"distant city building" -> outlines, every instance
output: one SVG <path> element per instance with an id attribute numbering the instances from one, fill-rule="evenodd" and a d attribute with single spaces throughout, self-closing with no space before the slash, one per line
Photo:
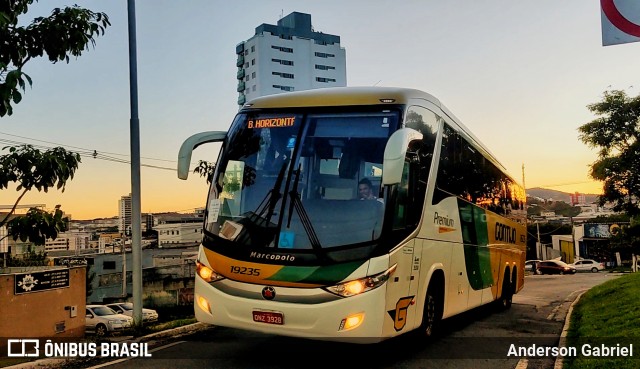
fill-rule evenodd
<path id="1" fill-rule="evenodd" d="M 346 57 L 345 50 L 340 44 L 340 36 L 314 31 L 311 22 L 311 14 L 294 12 L 277 21 L 277 25 L 265 24 L 256 27 L 254 36 L 236 46 L 238 90 L 239 94 L 237 103 L 241 106 L 247 101 L 256 97 L 278 93 L 313 89 L 317 88 L 346 86 Z"/>
<path id="2" fill-rule="evenodd" d="M 171 246 L 172 244 L 179 245 L 199 244 L 202 239 L 202 217 L 194 216 L 196 214 L 174 214 L 176 215 L 160 217 L 158 224 L 154 228 L 158 233 L 158 243 L 160 247 Z"/>
<path id="3" fill-rule="evenodd" d="M 126 234 L 127 230 L 130 229 L 132 222 L 132 205 L 131 194 L 126 196 L 122 196 L 119 202 L 119 222 L 118 229 L 121 234 Z"/>
<path id="4" fill-rule="evenodd" d="M 581 205 L 585 205 L 586 203 L 586 196 L 577 192 L 574 192 L 576 193 L 570 195 L 570 199 L 571 203 L 572 206 Z"/>

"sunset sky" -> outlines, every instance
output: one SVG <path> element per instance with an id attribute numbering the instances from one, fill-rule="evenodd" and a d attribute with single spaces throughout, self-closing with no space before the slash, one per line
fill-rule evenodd
<path id="1" fill-rule="evenodd" d="M 586 106 L 600 100 L 607 89 L 621 89 L 634 96 L 640 94 L 640 42 L 602 47 L 600 2 L 595 0 L 447 1 L 426 0 L 282 1 L 249 0 L 239 3 L 210 0 L 136 0 L 140 133 L 141 156 L 142 212 L 187 211 L 204 206 L 208 189 L 205 180 L 192 173 L 186 182 L 178 179 L 175 171 L 179 146 L 188 137 L 201 131 L 227 130 L 237 110 L 235 45 L 252 37 L 258 24 L 276 24 L 279 18 L 295 11 L 311 14 L 314 30 L 341 36 L 341 45 L 346 50 L 347 86 L 381 86 L 418 88 L 436 96 L 498 157 L 516 179 L 521 180 L 524 164 L 526 188 L 543 187 L 568 192 L 601 193 L 601 184 L 588 179 L 589 166 L 596 158 L 596 151 L 579 141 L 578 127 L 595 118 Z M 131 193 L 129 122 L 130 116 L 127 17 L 127 1 L 71 1 L 47 0 L 34 4 L 22 21 L 26 22 L 55 8 L 75 4 L 108 14 L 112 25 L 90 50 L 71 62 L 52 64 L 43 58 L 30 61 L 23 70 L 34 80 L 10 117 L 0 118 L 0 146 L 27 143 L 43 147 L 61 146 L 83 154 L 80 168 L 64 192 L 29 193 L 20 204 L 45 204 L 49 209 L 58 204 L 75 219 L 117 216 L 119 197 Z M 218 144 L 196 148 L 192 162 L 215 159 L 219 148 Z M 0 191 L 0 205 L 12 205 L 19 193 L 13 189 Z M 88 154 L 95 150 L 101 154 L 97 159 Z M 640 15 L 630 21 L 640 24 Z"/>

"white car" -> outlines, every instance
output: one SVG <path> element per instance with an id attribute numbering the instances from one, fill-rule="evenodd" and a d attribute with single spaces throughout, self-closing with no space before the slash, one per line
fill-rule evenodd
<path id="1" fill-rule="evenodd" d="M 129 317 L 133 317 L 133 303 L 126 303 L 115 303 L 107 304 L 106 306 L 112 309 L 118 313 L 129 316 Z M 156 322 L 159 316 L 156 310 L 144 308 L 143 307 L 142 312 L 143 323 L 147 323 Z"/>
<path id="2" fill-rule="evenodd" d="M 528 260 L 526 261 L 525 262 L 525 271 L 534 272 L 534 266 L 536 266 L 536 270 L 535 274 L 539 274 L 538 270 L 537 272 L 537 264 L 543 260 Z"/>
<path id="3" fill-rule="evenodd" d="M 119 314 L 107 306 L 101 305 L 86 305 L 85 333 L 93 333 L 97 336 L 103 337 L 113 333 L 125 330 L 131 327 L 133 323 L 133 319 L 125 315 Z"/>
<path id="4" fill-rule="evenodd" d="M 599 262 L 592 259 L 582 259 L 577 261 L 572 264 L 576 269 L 578 271 L 585 271 L 598 272 L 605 269 L 604 263 Z"/>

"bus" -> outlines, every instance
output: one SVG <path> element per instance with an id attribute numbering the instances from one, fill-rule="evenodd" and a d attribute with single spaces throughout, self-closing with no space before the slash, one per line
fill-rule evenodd
<path id="1" fill-rule="evenodd" d="M 193 149 L 205 143 L 222 142 L 208 193 L 203 224 L 203 237 L 198 252 L 194 292 L 194 308 L 197 321 L 214 325 L 291 337 L 358 343 L 378 342 L 410 332 L 431 338 L 444 319 L 488 303 L 509 309 L 513 295 L 523 288 L 527 229 L 526 225 L 525 192 L 488 149 L 434 96 L 415 89 L 382 87 L 334 87 L 258 97 L 241 107 L 227 132 L 214 131 L 198 133 L 184 140 L 178 155 L 178 178 L 187 179 Z M 358 199 L 358 186 L 364 178 L 372 185 L 376 200 Z"/>

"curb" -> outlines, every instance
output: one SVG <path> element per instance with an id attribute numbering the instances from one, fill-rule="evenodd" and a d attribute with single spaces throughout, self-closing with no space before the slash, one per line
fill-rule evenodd
<path id="1" fill-rule="evenodd" d="M 565 322 L 561 333 L 559 342 L 558 347 L 564 347 L 564 342 L 563 342 L 567 335 L 569 329 L 571 316 L 574 306 L 580 299 L 583 294 L 588 291 L 584 291 L 579 294 L 576 298 L 571 304 L 568 310 L 567 314 L 565 318 Z M 560 356 L 557 356 L 554 365 L 554 369 L 562 369 L 564 362 L 564 358 Z"/>
<path id="2" fill-rule="evenodd" d="M 186 334 L 213 327 L 212 325 L 199 322 L 174 328 L 168 330 L 157 332 L 144 336 L 133 338 L 126 341 L 130 342 L 143 342 L 162 339 L 165 338 L 175 338 Z M 0 369 L 53 369 L 62 368 L 76 360 L 72 358 L 45 358 L 29 362 L 9 366 L 1 367 Z"/>

